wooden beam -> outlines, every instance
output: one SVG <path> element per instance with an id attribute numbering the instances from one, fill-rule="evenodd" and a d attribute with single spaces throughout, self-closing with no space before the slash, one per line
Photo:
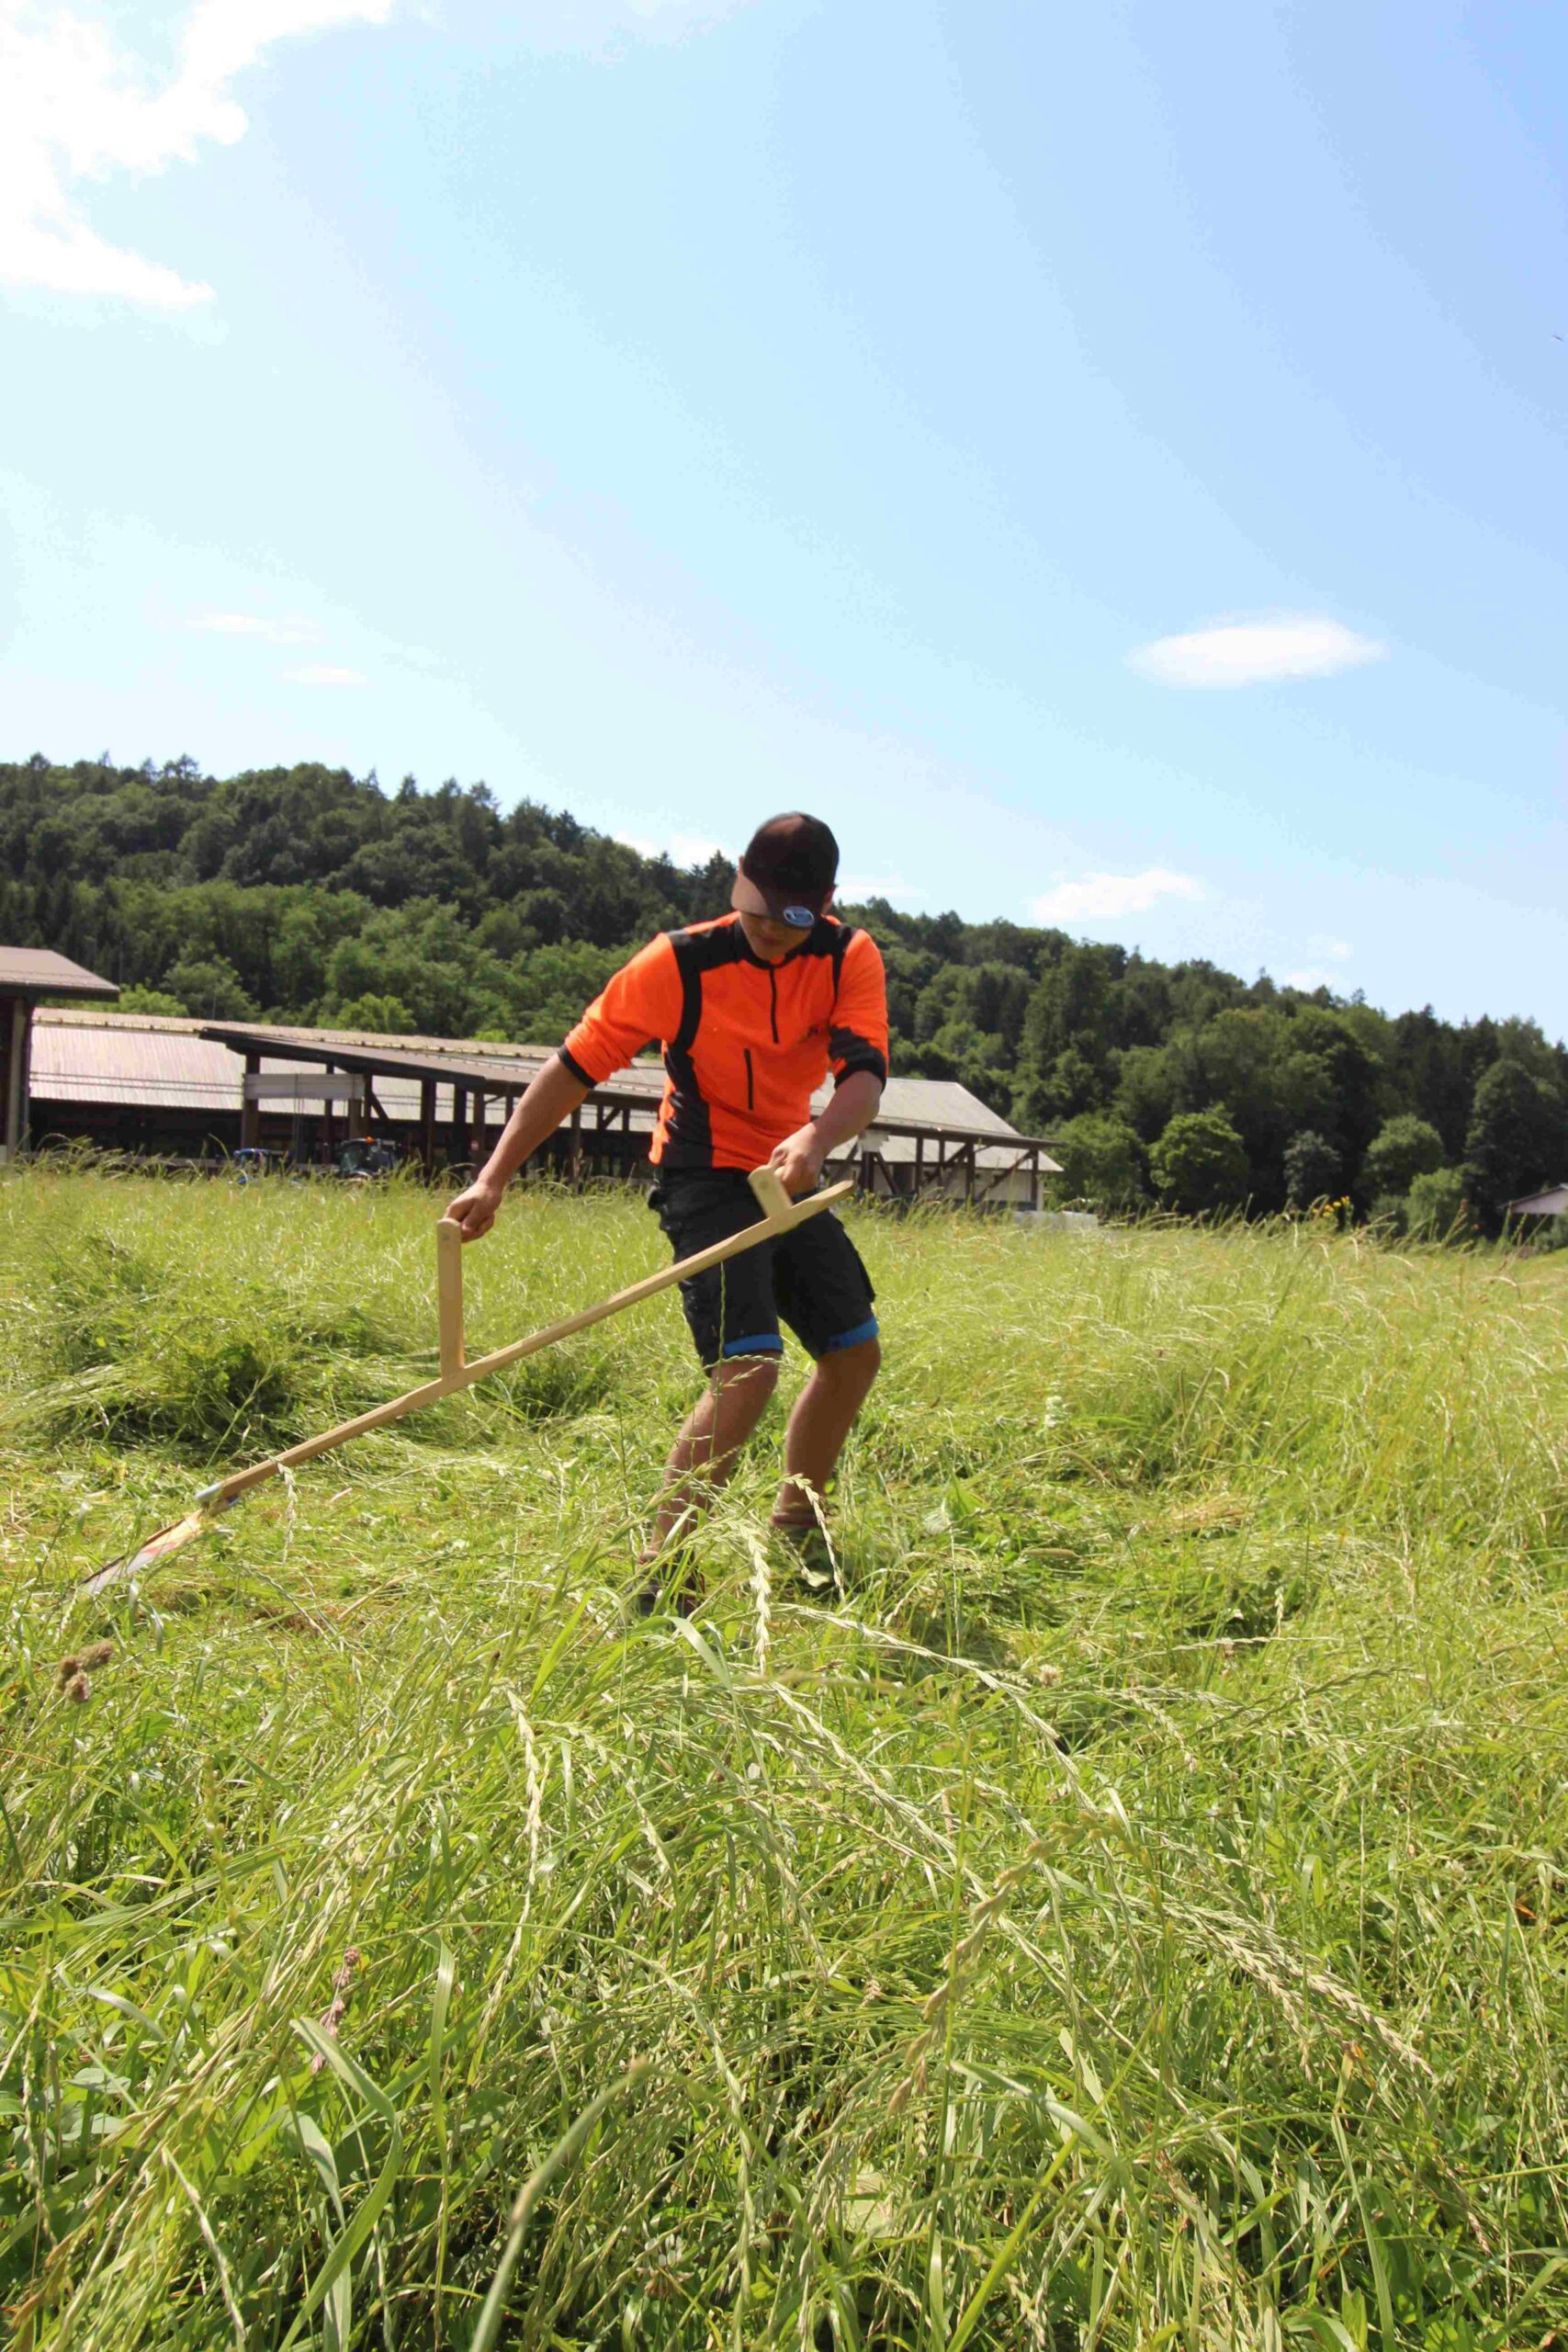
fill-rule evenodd
<path id="1" fill-rule="evenodd" d="M 434 1079 L 421 1080 L 420 1093 L 420 1150 L 423 1168 L 427 1180 L 433 1180 L 434 1174 L 436 1112 L 436 1090 Z"/>
<path id="2" fill-rule="evenodd" d="M 318 1101 L 352 1102 L 362 1100 L 369 1082 L 363 1074 L 331 1070 L 259 1071 L 248 1059 L 243 1085 L 243 1098 L 246 1102 Z"/>
<path id="3" fill-rule="evenodd" d="M 260 1106 L 256 1101 L 243 1091 L 241 1115 L 241 1148 L 254 1148 L 259 1144 L 260 1129 Z M 247 1089 L 260 1069 L 260 1057 L 256 1055 L 248 1055 L 245 1059 L 245 1074 L 242 1089 Z"/>
<path id="4" fill-rule="evenodd" d="M 0 1018 L 6 1034 L 0 1039 L 0 1161 L 14 1159 L 25 1148 L 28 1122 L 28 1073 L 31 1007 L 27 999 L 17 994 L 7 1002 L 0 1000 Z"/>
<path id="5" fill-rule="evenodd" d="M 1002 1185 L 1009 1182 L 1025 1163 L 1030 1155 L 1021 1152 L 1015 1160 L 994 1178 L 977 1196 L 977 1204 L 982 1204 Z"/>

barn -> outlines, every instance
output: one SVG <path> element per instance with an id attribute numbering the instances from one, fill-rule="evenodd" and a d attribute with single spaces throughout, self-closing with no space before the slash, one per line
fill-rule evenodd
<path id="1" fill-rule="evenodd" d="M 60 1005 L 38 1009 L 32 1023 L 31 1119 L 34 1146 L 85 1141 L 100 1148 L 217 1162 L 243 1149 L 333 1168 L 378 1141 L 384 1159 L 414 1159 L 431 1174 L 472 1165 L 552 1049 L 547 1046 L 206 1022 Z M 1043 1139 L 1025 1136 L 955 1082 L 892 1077 L 875 1124 L 833 1168 L 880 1198 L 941 1197 L 981 1205 L 1038 1207 L 1042 1178 L 1057 1170 Z M 553 1171 L 575 1182 L 605 1178 L 648 1181 L 647 1148 L 663 1084 L 661 1063 L 649 1057 L 630 1063 L 593 1093 L 557 1137 L 547 1160 Z"/>

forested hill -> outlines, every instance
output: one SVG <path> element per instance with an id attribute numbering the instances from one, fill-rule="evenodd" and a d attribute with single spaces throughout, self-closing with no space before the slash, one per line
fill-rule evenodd
<path id="1" fill-rule="evenodd" d="M 658 930 L 725 910 L 730 873 L 724 861 L 684 872 L 528 801 L 503 812 L 487 787 L 380 786 L 313 764 L 212 779 L 188 761 L 130 769 L 33 760 L 0 766 L 0 941 L 54 947 L 125 985 L 131 1008 L 554 1043 L 626 951 Z M 1568 1176 L 1568 1051 L 1520 1017 L 1446 1024 L 1428 1010 L 1397 1014 L 1235 977 L 1201 961 L 1168 966 L 1119 947 L 1077 942 L 1062 932 L 899 913 L 879 899 L 853 912 L 874 931 L 888 966 L 896 1070 L 958 1079 L 1026 1130 L 1055 1136 L 1074 1191 L 1111 1206 L 1154 1196 L 1191 1210 L 1250 1202 L 1260 1210 L 1343 1194 L 1428 1226 L 1447 1224 L 1463 1195 L 1476 1222 L 1494 1226 L 1507 1198 Z"/>

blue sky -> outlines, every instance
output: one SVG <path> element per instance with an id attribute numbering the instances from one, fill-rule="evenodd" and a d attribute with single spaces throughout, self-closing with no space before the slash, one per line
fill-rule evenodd
<path id="1" fill-rule="evenodd" d="M 831 817 L 852 880 L 912 908 L 1009 916 L 1461 1015 L 1522 1012 L 1568 1031 L 1568 744 L 1563 421 L 1568 413 L 1568 175 L 1554 100 L 1568 70 L 1568 21 L 1536 0 L 1311 0 L 1172 9 L 1165 0 L 203 0 L 176 8 L 0 4 L 0 752 L 196 758 L 213 772 L 309 758 L 532 796 L 676 854 L 738 845 L 760 814 L 802 803 Z"/>

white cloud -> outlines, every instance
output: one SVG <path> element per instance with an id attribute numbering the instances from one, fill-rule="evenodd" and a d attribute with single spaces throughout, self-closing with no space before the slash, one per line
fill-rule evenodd
<path id="1" fill-rule="evenodd" d="M 1351 944 L 1345 940 L 1329 936 L 1318 935 L 1313 937 L 1309 944 L 1313 951 L 1337 962 L 1345 962 L 1352 959 L 1355 951 Z"/>
<path id="2" fill-rule="evenodd" d="M 382 24 L 391 14 L 393 0 L 198 0 L 183 26 L 176 67 L 161 78 L 97 21 L 26 0 L 0 0 L 0 281 L 74 294 L 113 297 L 175 311 L 211 300 L 213 288 L 102 238 L 81 209 L 82 183 L 101 182 L 116 172 L 155 175 L 175 161 L 193 162 L 202 142 L 231 145 L 244 136 L 248 121 L 230 85 L 276 41 L 350 24 Z"/>
<path id="3" fill-rule="evenodd" d="M 1218 688 L 1327 676 L 1386 658 L 1389 648 L 1321 615 L 1282 615 L 1219 623 L 1193 633 L 1159 639 L 1128 655 L 1128 666 L 1153 682 L 1179 687 Z"/>
<path id="4" fill-rule="evenodd" d="M 1089 874 L 1077 880 L 1064 880 L 1032 902 L 1032 912 L 1038 923 L 1060 924 L 1081 921 L 1109 921 L 1145 911 L 1165 898 L 1196 900 L 1204 896 L 1203 886 L 1194 877 L 1155 866 L 1137 875 Z"/>
<path id="5" fill-rule="evenodd" d="M 1283 977 L 1283 986 L 1311 993 L 1322 989 L 1337 991 L 1340 986 L 1340 976 L 1325 970 L 1309 968 L 1287 973 Z"/>
<path id="6" fill-rule="evenodd" d="M 255 640 L 275 645 L 305 644 L 313 640 L 321 634 L 316 626 L 302 617 L 287 616 L 277 617 L 231 613 L 208 613 L 195 616 L 188 626 L 198 631 Z"/>
<path id="7" fill-rule="evenodd" d="M 662 841 L 625 833 L 616 833 L 614 838 L 649 859 L 666 855 L 679 869 L 705 865 L 714 856 L 727 857 L 730 854 L 717 842 L 706 838 L 675 834 Z"/>
<path id="8" fill-rule="evenodd" d="M 283 673 L 288 681 L 306 685 L 330 687 L 359 687 L 370 683 L 365 673 L 351 668 L 328 665 L 307 665 Z"/>

